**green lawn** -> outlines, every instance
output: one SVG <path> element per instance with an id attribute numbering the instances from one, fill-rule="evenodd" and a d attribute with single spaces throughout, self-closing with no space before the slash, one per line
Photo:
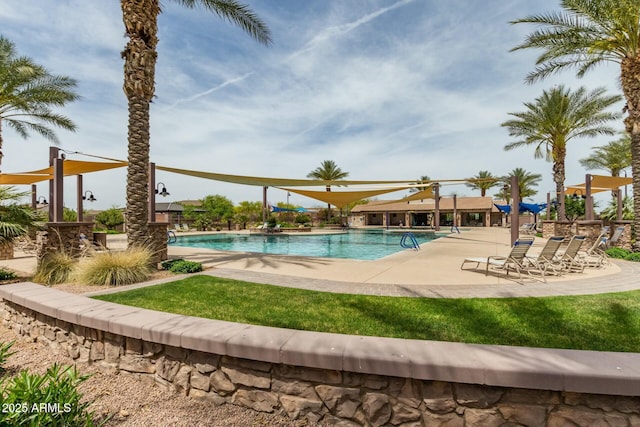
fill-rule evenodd
<path id="1" fill-rule="evenodd" d="M 640 291 L 598 295 L 532 298 L 441 299 L 372 296 L 326 293 L 243 282 L 204 276 L 193 276 L 180 281 L 114 294 L 95 297 L 97 299 L 162 311 L 214 319 L 287 328 L 349 334 L 474 343 L 611 351 L 640 352 Z"/>

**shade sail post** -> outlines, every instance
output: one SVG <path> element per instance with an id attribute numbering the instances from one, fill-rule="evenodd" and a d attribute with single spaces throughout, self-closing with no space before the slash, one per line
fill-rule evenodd
<path id="1" fill-rule="evenodd" d="M 63 193 L 64 165 L 64 159 L 56 158 L 53 165 L 54 169 L 54 187 L 52 203 L 54 205 L 53 212 L 53 222 L 57 223 L 64 221 L 63 210 L 63 202 L 64 198 Z"/>
<path id="2" fill-rule="evenodd" d="M 440 229 L 440 204 L 439 206 L 440 198 L 440 194 L 439 190 L 440 188 L 440 184 L 438 183 L 433 183 L 432 186 L 434 190 L 435 207 L 434 208 L 434 227 L 435 231 L 439 231 Z"/>
<path id="3" fill-rule="evenodd" d="M 620 222 L 623 218 L 623 204 L 622 193 L 620 189 L 621 188 L 615 189 L 616 193 L 617 206 L 616 219 Z"/>
<path id="4" fill-rule="evenodd" d="M 53 223 L 54 219 L 55 199 L 54 192 L 55 194 L 55 177 L 52 176 L 52 179 L 49 180 L 49 193 L 48 197 L 50 202 L 48 212 L 48 221 Z M 49 166 L 53 168 L 55 160 L 58 158 L 59 152 L 59 148 L 51 146 L 49 152 Z"/>
<path id="5" fill-rule="evenodd" d="M 156 178 L 155 173 L 156 175 L 156 168 L 154 162 L 149 162 L 149 191 L 148 214 L 150 223 L 156 223 L 156 217 L 155 213 L 156 209 L 155 200 Z"/>
<path id="6" fill-rule="evenodd" d="M 585 203 L 585 220 L 593 220 L 594 218 L 593 206 L 592 189 L 591 180 L 592 182 L 592 177 L 590 174 L 586 174 L 585 177 L 586 196 Z"/>
<path id="7" fill-rule="evenodd" d="M 77 218 L 78 222 L 83 222 L 83 197 L 82 199 L 83 193 L 83 177 L 80 173 L 80 175 L 77 175 L 77 210 L 78 210 L 77 214 Z"/>
<path id="8" fill-rule="evenodd" d="M 37 186 L 34 184 L 32 184 L 31 187 L 31 206 L 33 210 L 36 210 L 37 208 Z"/>
<path id="9" fill-rule="evenodd" d="M 262 215 L 263 221 L 263 223 L 267 221 L 267 212 L 268 208 L 267 203 L 267 191 L 268 187 L 267 186 L 263 186 L 263 207 L 262 212 L 263 210 L 263 217 Z"/>
<path id="10" fill-rule="evenodd" d="M 511 245 L 514 245 L 519 236 L 519 220 L 520 208 L 519 210 L 520 197 L 518 177 L 514 175 L 510 177 L 511 193 L 512 202 L 511 215 Z"/>

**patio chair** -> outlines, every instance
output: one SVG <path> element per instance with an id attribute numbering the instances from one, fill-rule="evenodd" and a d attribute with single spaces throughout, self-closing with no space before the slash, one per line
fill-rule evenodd
<path id="1" fill-rule="evenodd" d="M 182 230 L 186 232 L 190 231 L 188 224 L 184 223 L 182 225 Z"/>
<path id="2" fill-rule="evenodd" d="M 36 244 L 28 235 L 23 235 L 16 238 L 13 242 L 14 248 L 26 254 L 35 254 L 37 249 Z"/>
<path id="3" fill-rule="evenodd" d="M 580 235 L 574 235 L 569 242 L 569 243 L 561 258 L 562 270 L 568 272 L 583 272 L 586 265 L 585 259 L 578 254 L 583 243 L 584 243 L 586 236 Z"/>
<path id="4" fill-rule="evenodd" d="M 608 257 L 605 252 L 608 238 L 608 227 L 604 227 L 601 233 L 590 248 L 585 251 L 579 251 L 578 256 L 585 262 L 585 266 L 599 268 L 608 264 Z"/>
<path id="5" fill-rule="evenodd" d="M 525 223 L 520 226 L 519 231 L 522 234 L 533 235 L 537 232 L 535 223 Z"/>
<path id="6" fill-rule="evenodd" d="M 522 278 L 522 272 L 527 273 L 531 278 L 536 278 L 533 273 L 536 272 L 542 277 L 544 273 L 527 263 L 526 259 L 526 255 L 533 243 L 533 238 L 527 237 L 523 238 L 519 238 L 514 244 L 508 256 L 493 256 L 478 258 L 466 258 L 460 266 L 461 270 L 466 263 L 476 263 L 476 270 L 481 264 L 485 264 L 485 275 L 488 275 L 490 266 L 499 271 L 506 271 L 508 276 L 511 270 L 518 272 L 519 278 Z"/>
<path id="7" fill-rule="evenodd" d="M 605 246 L 606 249 L 616 246 L 618 242 L 624 233 L 624 226 L 620 226 L 615 228 L 615 230 L 613 234 L 610 239 L 607 239 Z"/>
<path id="8" fill-rule="evenodd" d="M 549 268 L 553 274 L 558 275 L 562 273 L 562 265 L 561 260 L 557 255 L 560 247 L 564 240 L 564 236 L 553 236 L 548 239 L 539 256 L 533 257 L 527 256 L 526 261 L 532 266 L 541 271 L 543 276 L 549 273 Z"/>

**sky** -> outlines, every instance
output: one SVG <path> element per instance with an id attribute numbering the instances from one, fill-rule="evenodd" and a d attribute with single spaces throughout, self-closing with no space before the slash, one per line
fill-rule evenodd
<path id="1" fill-rule="evenodd" d="M 621 94 L 617 64 L 601 66 L 579 80 L 571 70 L 532 85 L 523 82 L 540 52 L 532 50 L 509 52 L 535 28 L 526 24 L 512 25 L 508 22 L 528 15 L 560 10 L 559 0 L 304 0 L 246 0 L 246 4 L 267 24 L 272 34 L 273 44 L 264 47 L 231 23 L 201 9 L 186 9 L 166 0 L 159 19 L 155 98 L 151 106 L 151 161 L 164 166 L 219 173 L 284 178 L 304 178 L 324 160 L 332 160 L 354 180 L 416 180 L 425 175 L 433 179 L 465 179 L 483 170 L 502 176 L 518 166 L 543 176 L 538 195 L 528 201 L 545 202 L 547 192 L 553 191 L 551 163 L 535 158 L 533 146 L 506 152 L 503 147 L 514 140 L 500 124 L 552 86 L 562 84 L 573 89 L 605 87 L 608 94 Z M 81 99 L 58 110 L 78 124 L 76 133 L 56 129 L 63 150 L 127 160 L 127 104 L 123 89 L 123 61 L 120 54 L 126 43 L 119 1 L 55 0 L 3 0 L 0 9 L 0 34 L 14 42 L 18 53 L 32 58 L 52 72 L 76 78 Z M 262 188 L 224 183 L 158 171 L 156 181 L 163 183 L 171 194 L 158 203 L 200 198 L 219 193 L 236 202 L 262 200 Z M 22 172 L 47 167 L 51 142 L 34 133 L 27 141 L 4 125 L 2 172 Z M 105 209 L 125 206 L 126 169 L 86 174 L 83 187 L 98 199 L 84 209 Z M 586 172 L 577 161 L 589 155 L 592 148 L 616 139 L 618 135 L 571 141 L 566 155 L 567 185 L 583 183 Z M 447 185 L 441 191 L 442 195 L 476 196 L 480 193 L 462 185 Z M 76 179 L 65 177 L 65 206 L 75 209 Z M 321 202 L 292 194 L 288 202 L 305 207 L 323 206 Z M 287 201 L 287 191 L 270 188 L 267 199 L 274 204 Z M 38 195 L 48 195 L 48 183 L 38 184 Z M 406 194 L 392 193 L 379 199 L 400 198 Z M 92 160 L 86 156 L 68 155 L 69 159 Z M 622 131 L 622 120 L 612 126 Z"/>

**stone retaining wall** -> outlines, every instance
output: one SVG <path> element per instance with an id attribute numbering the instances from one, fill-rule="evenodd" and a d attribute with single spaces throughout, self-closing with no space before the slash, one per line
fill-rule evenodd
<path id="1" fill-rule="evenodd" d="M 593 426 L 640 426 L 640 374 L 627 366 L 618 352 L 601 355 L 602 371 L 576 382 L 574 388 L 600 389 L 611 394 L 607 395 L 557 389 L 557 381 L 548 369 L 562 364 L 561 358 L 544 356 L 536 361 L 534 383 L 547 386 L 532 388 L 498 386 L 490 384 L 524 381 L 531 373 L 517 371 L 505 355 L 509 348 L 496 346 L 494 357 L 498 367 L 494 373 L 486 371 L 473 383 L 440 380 L 442 370 L 451 377 L 472 378 L 476 366 L 470 366 L 461 354 L 451 351 L 441 355 L 440 362 L 430 356 L 430 364 L 415 362 L 405 370 L 401 355 L 396 362 L 386 356 L 385 345 L 391 343 L 401 350 L 403 340 L 381 339 L 378 353 L 368 348 L 374 337 L 349 337 L 356 342 L 362 342 L 362 348 L 341 348 L 339 338 L 333 341 L 344 366 L 347 357 L 354 357 L 353 369 L 323 369 L 314 366 L 335 364 L 322 341 L 328 334 L 288 331 L 287 337 L 303 333 L 308 352 L 290 349 L 288 357 L 278 336 L 264 339 L 277 328 L 254 327 L 159 313 L 155 324 L 163 326 L 143 326 L 139 335 L 127 326 L 132 319 L 150 318 L 149 310 L 129 308 L 70 295 L 65 303 L 74 305 L 75 322 L 64 320 L 71 312 L 62 309 L 63 293 L 44 292 L 31 285 L 11 296 L 0 287 L 0 314 L 4 325 L 36 340 L 46 342 L 56 351 L 77 362 L 97 365 L 130 373 L 145 382 L 155 384 L 169 392 L 185 394 L 217 405 L 229 403 L 265 412 L 281 412 L 293 419 L 305 418 L 312 424 L 351 426 Z M 245 332 L 231 334 L 239 339 L 225 339 L 226 345 L 221 348 L 219 340 L 195 343 L 189 347 L 169 344 L 177 341 L 168 331 L 177 327 L 184 332 L 179 342 L 188 343 L 196 337 L 225 335 L 226 330 L 235 328 Z M 623 372 L 619 379 L 608 377 L 610 361 Z M 573 351 L 571 359 L 577 364 L 586 364 L 586 360 Z M 282 358 L 306 360 L 305 365 L 281 362 Z M 578 370 L 573 365 L 562 374 L 566 379 Z M 87 327 L 86 323 L 104 324 L 106 318 L 109 327 Z M 250 344 L 259 335 L 263 343 L 257 348 Z M 407 372 L 405 376 L 387 375 L 386 371 Z M 632 357 L 631 364 L 637 368 L 639 359 Z M 83 316 L 83 312 L 93 313 L 92 318 Z M 203 351 L 197 348 L 219 349 L 215 351 Z M 39 306 L 38 311 L 24 305 Z M 257 335 L 251 334 L 251 328 L 257 329 Z M 239 353 L 256 357 L 238 357 Z M 373 360 L 379 362 L 377 367 L 371 365 Z M 201 329 L 204 324 L 214 329 Z M 85 308 L 78 308 L 84 301 Z"/>

